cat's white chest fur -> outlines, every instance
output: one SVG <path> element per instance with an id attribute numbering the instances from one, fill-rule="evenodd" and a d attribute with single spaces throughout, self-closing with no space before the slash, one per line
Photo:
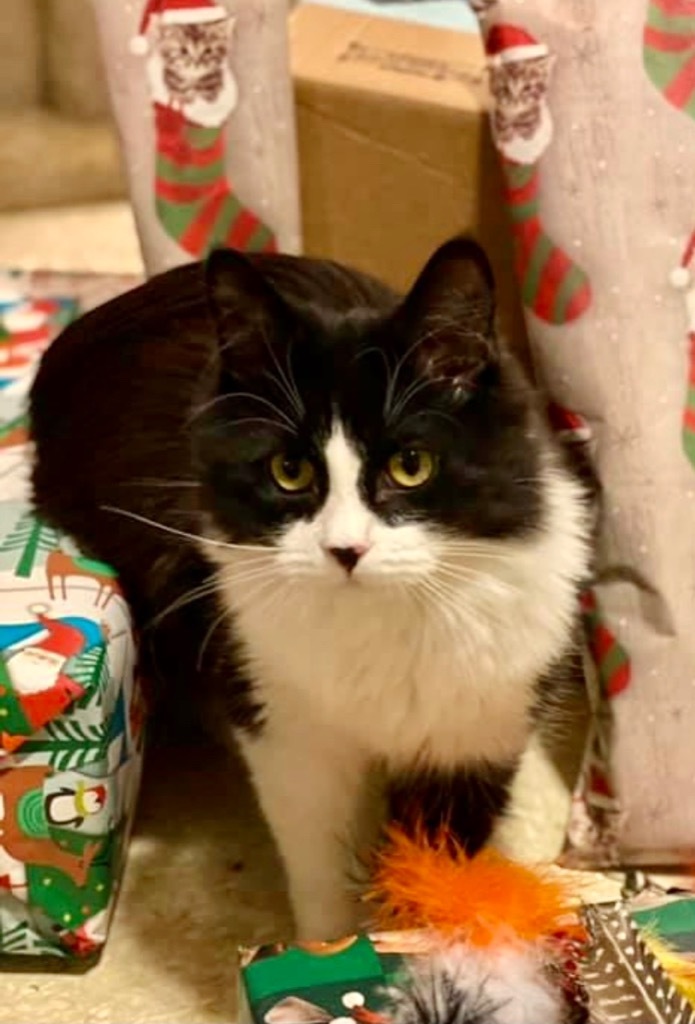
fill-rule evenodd
<path id="1" fill-rule="evenodd" d="M 223 554 L 222 562 L 236 567 L 223 591 L 249 662 L 249 671 L 271 727 L 280 730 L 301 720 L 351 746 L 355 753 L 408 766 L 416 761 L 449 768 L 487 759 L 498 762 L 515 758 L 524 745 L 536 679 L 564 649 L 575 606 L 576 583 L 586 561 L 585 525 L 576 483 L 564 474 L 549 471 L 545 496 L 547 527 L 527 540 L 479 543 L 443 540 L 425 526 L 387 526 L 365 506 L 358 491 L 360 460 L 338 428 L 325 449 L 331 487 L 325 505 L 312 521 L 296 523 L 288 530 L 266 572 L 244 569 L 256 556 L 237 553 Z M 350 577 L 326 554 L 332 547 L 368 548 L 356 571 Z"/>
<path id="2" fill-rule="evenodd" d="M 226 548 L 218 537 L 211 550 L 218 564 L 221 596 L 230 613 L 263 720 L 256 735 L 238 734 L 264 810 L 283 853 L 300 936 L 330 938 L 354 931 L 359 915 L 344 880 L 351 872 L 350 849 L 366 853 L 374 836 L 359 810 L 368 804 L 370 766 L 380 766 L 395 774 L 435 769 L 447 776 L 469 768 L 485 773 L 483 762 L 508 766 L 524 748 L 537 678 L 566 649 L 576 604 L 576 586 L 587 565 L 587 523 L 580 488 L 564 471 L 544 466 L 544 511 L 539 529 L 530 538 L 495 542 L 449 535 L 423 523 L 388 524 L 367 507 L 361 494 L 361 461 L 338 425 L 323 452 L 330 485 L 324 503 L 311 520 L 296 519 L 269 549 Z M 358 556 L 353 565 L 342 564 L 346 551 Z"/>

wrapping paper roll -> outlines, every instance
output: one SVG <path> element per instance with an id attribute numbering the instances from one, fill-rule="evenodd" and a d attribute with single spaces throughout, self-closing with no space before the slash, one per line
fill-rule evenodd
<path id="1" fill-rule="evenodd" d="M 582 602 L 595 715 L 568 835 L 574 857 L 589 863 L 694 862 L 695 804 L 689 796 L 695 781 L 695 409 L 695 287 L 691 276 L 695 215 L 695 6 L 691 0 L 657 0 L 609 5 L 599 0 L 475 0 L 486 40 L 492 101 L 492 127 L 503 168 L 516 245 L 518 274 L 536 366 L 565 422 L 582 424 L 573 441 L 591 447 L 605 495 L 596 587 Z"/>
<path id="2" fill-rule="evenodd" d="M 294 114 L 287 46 L 287 5 L 281 0 L 139 0 L 119 3 L 93 0 L 114 110 L 121 138 L 135 216 L 148 274 L 153 274 L 188 260 L 199 258 L 217 245 L 255 251 L 279 249 L 295 253 L 301 246 Z"/>

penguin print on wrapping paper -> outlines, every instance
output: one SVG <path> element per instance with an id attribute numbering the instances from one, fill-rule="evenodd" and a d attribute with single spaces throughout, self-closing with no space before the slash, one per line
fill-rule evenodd
<path id="1" fill-rule="evenodd" d="M 559 325 L 576 321 L 591 304 L 591 288 L 587 275 L 548 235 L 542 224 L 540 208 L 541 193 L 539 163 L 552 138 L 553 124 L 547 98 L 555 58 L 546 46 L 521 27 L 499 22 L 490 28 L 485 37 L 492 102 L 492 130 L 494 142 L 501 155 L 516 250 L 516 264 L 524 306 L 546 323 Z"/>
<path id="2" fill-rule="evenodd" d="M 235 29 L 235 18 L 216 0 L 146 0 L 138 34 L 131 42 L 131 53 L 145 59 L 146 74 L 153 105 L 156 143 L 155 206 L 160 223 L 169 236 L 189 255 L 198 259 L 219 245 L 250 251 L 274 251 L 277 245 L 271 229 L 240 199 L 226 175 L 226 126 L 238 103 L 238 90 L 229 62 L 229 49 Z"/>
<path id="3" fill-rule="evenodd" d="M 64 792 L 54 791 L 52 796 L 47 788 L 53 778 L 53 769 L 49 766 L 19 766 L 0 770 L 0 845 L 12 860 L 27 867 L 36 866 L 53 868 L 65 875 L 78 887 L 86 885 L 90 867 L 103 844 L 103 840 L 86 835 L 81 850 L 71 850 L 58 843 L 52 834 L 52 829 L 71 828 L 64 823 L 54 824 L 48 816 L 51 808 L 57 809 L 55 802 L 59 794 L 65 798 L 63 807 L 57 812 L 63 816 L 70 804 L 75 817 L 83 824 L 90 816 L 102 814 L 107 802 L 107 790 L 103 782 L 91 779 L 79 790 L 74 786 L 63 786 Z M 52 784 L 60 789 L 60 778 Z"/>

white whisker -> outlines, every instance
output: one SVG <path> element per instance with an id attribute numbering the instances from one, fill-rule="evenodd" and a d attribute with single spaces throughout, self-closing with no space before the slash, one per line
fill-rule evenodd
<path id="1" fill-rule="evenodd" d="M 190 423 L 212 409 L 217 405 L 223 402 L 240 399 L 245 399 L 255 401 L 265 406 L 275 413 L 294 432 L 296 429 L 296 425 L 287 413 L 270 400 L 260 395 L 250 392 L 230 392 L 215 397 L 196 409 L 189 418 L 188 423 Z"/>
<path id="2" fill-rule="evenodd" d="M 287 426 L 284 422 L 280 422 L 269 418 L 259 417 L 247 417 L 236 419 L 223 421 L 225 426 L 235 426 L 254 423 L 261 424 L 266 424 L 294 435 L 296 434 L 296 428 Z"/>
<path id="3" fill-rule="evenodd" d="M 124 509 L 109 505 L 101 505 L 100 510 L 116 514 L 159 530 L 163 532 L 189 540 L 197 543 L 201 543 L 228 550 L 251 551 L 258 551 L 267 550 L 267 546 L 261 544 L 251 545 L 239 544 L 210 538 L 172 527 L 158 522 L 143 515 Z"/>
<path id="4" fill-rule="evenodd" d="M 201 644 L 197 659 L 196 666 L 197 671 L 201 671 L 205 652 L 216 630 L 228 617 L 228 612 L 225 608 L 213 621 L 206 633 Z"/>
<path id="5" fill-rule="evenodd" d="M 299 420 L 303 419 L 305 411 L 304 406 L 296 385 L 291 366 L 289 348 L 286 353 L 288 372 L 284 370 L 279 361 L 272 342 L 267 333 L 265 321 L 262 325 L 262 336 L 264 344 L 271 357 L 280 377 L 278 380 L 273 374 L 265 373 L 270 379 L 274 379 L 280 390 L 289 400 Z"/>
<path id="6" fill-rule="evenodd" d="M 161 611 L 156 614 L 147 624 L 148 629 L 156 628 L 167 616 L 197 600 L 201 600 L 205 597 L 213 595 L 217 590 L 215 579 L 207 581 L 203 584 L 179 596 Z"/>
<path id="7" fill-rule="evenodd" d="M 158 478 L 150 478 L 144 477 L 131 481 L 124 482 L 124 486 L 132 486 L 158 488 L 179 488 L 183 489 L 188 488 L 194 489 L 200 487 L 200 482 L 196 480 L 166 480 Z"/>

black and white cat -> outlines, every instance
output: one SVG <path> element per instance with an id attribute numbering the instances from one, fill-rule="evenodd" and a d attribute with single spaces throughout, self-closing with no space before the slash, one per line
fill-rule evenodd
<path id="1" fill-rule="evenodd" d="M 281 256 L 217 252 L 205 263 L 176 268 L 89 314 L 65 331 L 43 360 L 31 397 L 36 456 L 34 483 L 37 510 L 119 571 L 143 638 L 144 669 L 164 680 L 171 702 L 178 691 L 190 707 L 213 700 L 216 718 L 237 737 L 284 859 L 299 933 L 306 938 L 332 938 L 355 928 L 356 910 L 348 880 L 353 852 L 363 853 L 371 841 L 368 788 L 379 779 L 389 815 L 408 828 L 449 823 L 471 853 L 487 841 L 508 800 L 508 789 L 553 668 L 572 649 L 578 592 L 589 571 L 591 518 L 586 492 L 565 461 L 516 362 L 494 333 L 494 285 L 487 260 L 475 243 L 459 238 L 438 249 L 405 299 L 368 278 L 331 263 Z"/>

